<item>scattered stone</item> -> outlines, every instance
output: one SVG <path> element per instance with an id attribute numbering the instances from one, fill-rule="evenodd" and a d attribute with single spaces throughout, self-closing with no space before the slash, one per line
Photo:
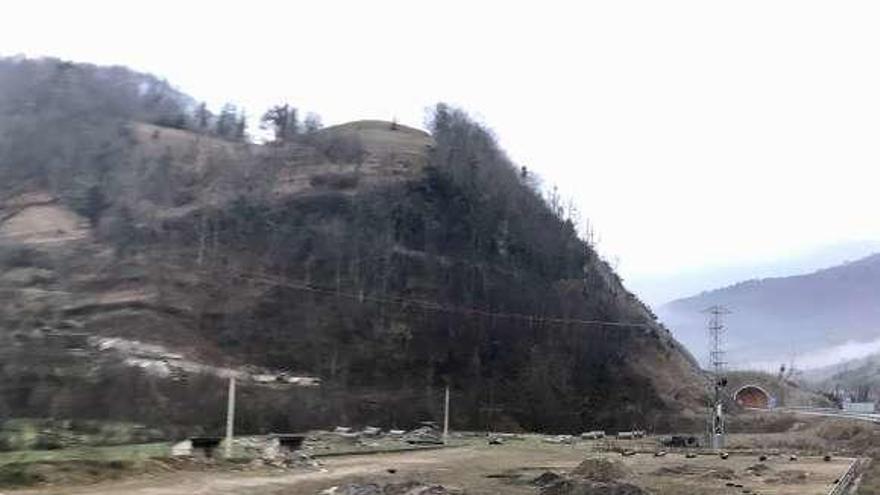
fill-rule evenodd
<path id="1" fill-rule="evenodd" d="M 411 431 L 404 436 L 403 440 L 411 444 L 443 444 L 440 434 L 436 430 L 436 429 L 429 426 L 423 426 Z"/>
<path id="2" fill-rule="evenodd" d="M 550 471 L 546 471 L 540 475 L 532 480 L 532 484 L 536 486 L 541 487 L 548 486 L 559 482 L 565 478 L 561 475 Z"/>
<path id="3" fill-rule="evenodd" d="M 637 486 L 628 483 L 616 482 L 598 482 L 581 479 L 562 478 L 556 482 L 545 486 L 540 489 L 540 495 L 646 495 L 649 493 Z"/>
<path id="4" fill-rule="evenodd" d="M 414 481 L 395 483 L 388 484 L 381 486 L 375 483 L 369 483 L 363 484 L 353 483 L 341 486 L 337 486 L 329 488 L 318 493 L 318 495 L 452 495 L 451 492 L 441 485 L 429 485 Z"/>

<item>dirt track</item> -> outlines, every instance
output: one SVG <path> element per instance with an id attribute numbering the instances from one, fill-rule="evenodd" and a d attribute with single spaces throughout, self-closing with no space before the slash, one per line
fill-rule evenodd
<path id="1" fill-rule="evenodd" d="M 75 488 L 56 487 L 4 493 L 19 495 L 122 495 L 240 495 L 313 494 L 340 483 L 359 480 L 396 479 L 421 479 L 442 483 L 448 486 L 467 486 L 469 494 L 495 494 L 501 488 L 507 493 L 533 493 L 532 487 L 512 487 L 503 483 L 503 479 L 485 478 L 486 474 L 500 473 L 512 463 L 523 463 L 520 449 L 503 449 L 504 455 L 492 455 L 482 447 L 463 447 L 449 449 L 365 456 L 348 456 L 325 459 L 323 471 L 311 470 L 247 473 L 183 472 Z M 560 449 L 560 453 L 551 456 L 555 467 L 573 467 L 582 457 L 584 452 L 575 452 L 568 449 Z M 544 465 L 551 460 L 541 455 Z M 395 474 L 388 474 L 387 469 L 397 469 Z"/>
<path id="2" fill-rule="evenodd" d="M 489 446 L 482 442 L 462 447 L 388 454 L 347 456 L 324 458 L 322 469 L 240 471 L 174 472 L 140 476 L 129 480 L 73 488 L 57 487 L 5 492 L 4 495 L 294 495 L 314 495 L 327 488 L 350 482 L 383 482 L 416 480 L 466 490 L 467 495 L 535 495 L 538 490 L 528 482 L 546 470 L 569 471 L 588 456 L 602 456 L 623 463 L 626 480 L 644 486 L 659 495 L 737 493 L 741 490 L 728 486 L 736 483 L 764 494 L 787 495 L 824 495 L 853 460 L 840 458 L 824 463 L 820 457 L 803 457 L 793 463 L 785 455 L 772 456 L 755 471 L 758 460 L 754 454 L 737 454 L 724 461 L 713 455 L 702 455 L 694 459 L 687 459 L 680 453 L 658 458 L 646 453 L 624 458 L 617 454 L 595 452 L 589 444 L 568 445 L 550 444 L 534 440 L 521 440 L 498 446 Z"/>

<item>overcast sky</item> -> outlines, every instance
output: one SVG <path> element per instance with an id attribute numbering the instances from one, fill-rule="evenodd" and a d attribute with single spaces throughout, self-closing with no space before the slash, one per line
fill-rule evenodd
<path id="1" fill-rule="evenodd" d="M 510 155 L 571 196 L 599 233 L 601 253 L 618 263 L 623 276 L 655 303 L 673 294 L 663 290 L 678 273 L 762 263 L 801 255 L 830 244 L 880 239 L 878 198 L 880 147 L 880 1 L 604 1 L 600 2 L 350 1 L 125 2 L 9 0 L 0 15 L 0 54 L 46 55 L 105 64 L 123 64 L 167 78 L 179 88 L 216 106 L 228 99 L 256 114 L 281 99 L 321 114 L 328 124 L 363 118 L 393 119 L 419 127 L 426 107 L 440 100 L 460 105 L 493 128 Z"/>

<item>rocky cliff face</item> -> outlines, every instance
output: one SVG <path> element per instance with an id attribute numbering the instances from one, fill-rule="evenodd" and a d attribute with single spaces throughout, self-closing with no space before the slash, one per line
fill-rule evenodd
<path id="1" fill-rule="evenodd" d="M 576 232 L 558 208 L 539 197 L 526 170 L 515 170 L 487 132 L 460 112 L 440 106 L 436 113 L 431 134 L 385 122 L 357 122 L 316 132 L 283 144 L 257 145 L 227 141 L 184 130 L 127 121 L 117 131 L 126 146 L 115 151 L 97 186 L 72 197 L 48 181 L 24 181 L 7 191 L 0 213 L 0 337 L 4 354 L 0 412 L 10 415 L 123 419 L 209 430 L 221 428 L 226 377 L 237 376 L 241 382 L 240 429 L 253 431 L 290 430 L 344 423 L 407 427 L 417 421 L 440 418 L 443 388 L 452 388 L 454 427 L 574 431 L 587 428 L 668 428 L 689 420 L 699 406 L 703 382 L 692 360 Z"/>

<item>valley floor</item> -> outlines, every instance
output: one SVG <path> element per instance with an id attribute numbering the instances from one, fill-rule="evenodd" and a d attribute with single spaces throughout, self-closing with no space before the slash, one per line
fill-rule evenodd
<path id="1" fill-rule="evenodd" d="M 754 453 L 733 454 L 727 461 L 712 455 L 702 455 L 694 459 L 686 459 L 682 453 L 671 453 L 664 457 L 655 457 L 648 452 L 629 457 L 595 451 L 593 445 L 583 442 L 572 445 L 546 443 L 535 436 L 495 446 L 487 445 L 484 440 L 468 439 L 460 446 L 442 449 L 383 454 L 341 456 L 324 458 L 320 469 L 219 471 L 158 473 L 117 481 L 77 487 L 54 487 L 2 492 L 6 495 L 83 495 L 264 495 L 317 494 L 328 488 L 348 483 L 387 482 L 417 480 L 463 490 L 469 495 L 510 494 L 537 494 L 539 490 L 531 481 L 545 471 L 563 472 L 571 470 L 588 456 L 598 456 L 623 461 L 629 474 L 623 480 L 643 486 L 658 495 L 687 493 L 693 495 L 724 493 L 741 493 L 746 487 L 754 493 L 788 495 L 826 494 L 853 460 L 840 457 L 826 463 L 819 457 L 802 457 L 795 462 L 789 460 L 787 454 L 772 456 L 757 470 L 758 460 Z"/>

